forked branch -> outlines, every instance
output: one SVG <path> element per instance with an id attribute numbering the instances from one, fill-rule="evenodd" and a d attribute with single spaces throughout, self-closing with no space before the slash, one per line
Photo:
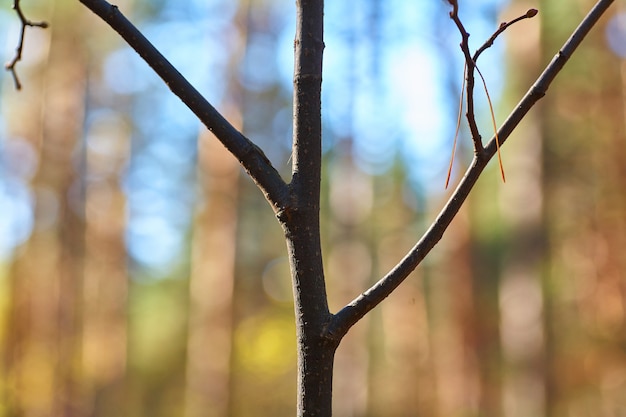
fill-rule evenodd
<path id="1" fill-rule="evenodd" d="M 496 153 L 495 137 L 490 140 L 480 158 L 475 155 L 463 178 L 450 198 L 433 223 L 420 240 L 389 273 L 334 315 L 327 329 L 327 337 L 340 340 L 350 328 L 394 291 L 415 269 L 438 242 L 456 215 L 489 161 Z M 532 107 L 543 97 L 554 79 L 591 29 L 615 0 L 599 0 L 575 30 L 512 112 L 497 133 L 501 144 L 503 144 Z M 456 11 L 455 2 L 450 1 L 454 8 Z"/>
<path id="2" fill-rule="evenodd" d="M 11 73 L 14 80 L 15 88 L 20 91 L 21 87 L 21 84 L 18 77 L 16 67 L 17 63 L 21 60 L 24 42 L 26 27 L 33 27 L 46 28 L 48 27 L 48 23 L 44 21 L 36 22 L 31 21 L 25 17 L 20 5 L 20 0 L 14 0 L 13 4 L 13 8 L 16 12 L 20 20 L 21 24 L 20 36 L 14 57 L 10 62 L 5 65 L 5 69 Z"/>
<path id="3" fill-rule="evenodd" d="M 536 9 L 529 9 L 525 14 L 514 19 L 508 22 L 503 22 L 490 38 L 477 50 L 473 56 L 470 56 L 468 43 L 469 35 L 458 15 L 458 2 L 451 0 L 448 2 L 454 7 L 450 13 L 450 17 L 455 23 L 462 37 L 462 41 L 460 46 L 465 58 L 464 74 L 461 98 L 459 108 L 459 116 L 462 114 L 463 98 L 466 92 L 467 94 L 467 118 L 471 133 L 474 145 L 474 154 L 478 156 L 483 152 L 483 146 L 481 137 L 478 130 L 474 108 L 474 100 L 473 93 L 475 81 L 474 74 L 474 70 L 478 73 L 482 81 L 487 98 L 492 119 L 497 148 L 498 161 L 502 179 L 505 182 L 505 175 L 500 150 L 494 111 L 487 87 L 486 81 L 477 65 L 477 61 L 480 55 L 487 49 L 492 46 L 496 38 L 508 28 L 519 21 L 536 16 L 538 12 Z M 445 187 L 447 189 L 452 171 L 456 147 L 460 124 L 460 116 L 456 128 L 450 162 L 446 180 Z M 467 84 L 467 92 L 464 89 Z"/>

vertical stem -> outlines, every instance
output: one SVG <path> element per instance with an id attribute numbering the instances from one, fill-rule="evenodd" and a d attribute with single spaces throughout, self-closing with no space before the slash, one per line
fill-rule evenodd
<path id="1" fill-rule="evenodd" d="M 297 0 L 297 18 L 296 37 L 294 43 L 295 60 L 294 71 L 294 127 L 293 150 L 293 187 L 301 186 L 307 188 L 307 200 L 319 209 L 319 197 L 321 169 L 321 97 L 323 42 L 323 0 Z M 296 194 L 301 190 L 295 189 Z"/>
<path id="2" fill-rule="evenodd" d="M 332 376 L 334 353 L 338 343 L 323 336 L 331 317 L 328 309 L 322 261 L 319 224 L 321 161 L 321 95 L 323 43 L 323 0 L 297 0 L 297 23 L 295 39 L 293 171 L 292 181 L 290 185 L 291 199 L 279 214 L 286 236 L 290 262 L 294 294 L 298 352 L 298 416 L 330 416 L 332 408 Z"/>
<path id="3" fill-rule="evenodd" d="M 325 329 L 330 321 L 330 315 L 327 304 L 324 280 L 319 249 L 319 242 L 308 240 L 318 234 L 315 230 L 307 225 L 302 226 L 296 225 L 303 222 L 304 218 L 294 218 L 293 224 L 285 226 L 294 292 L 298 356 L 297 413 L 298 417 L 321 416 L 331 416 L 332 404 L 332 384 L 334 355 L 338 343 L 323 336 Z"/>

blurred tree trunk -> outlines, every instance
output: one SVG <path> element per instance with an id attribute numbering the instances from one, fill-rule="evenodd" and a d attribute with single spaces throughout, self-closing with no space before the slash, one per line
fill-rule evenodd
<path id="1" fill-rule="evenodd" d="M 439 293 L 438 297 L 445 300 L 446 316 L 439 312 L 440 320 L 448 323 L 433 331 L 439 333 L 437 347 L 433 348 L 433 353 L 437 358 L 439 374 L 437 380 L 440 399 L 439 416 L 462 413 L 476 413 L 479 409 L 483 416 L 491 416 L 499 404 L 498 392 L 494 390 L 494 382 L 493 373 L 488 372 L 494 365 L 493 349 L 489 346 L 493 343 L 492 336 L 485 334 L 489 315 L 485 315 L 485 310 L 492 307 L 485 304 L 484 293 L 485 289 L 479 286 L 473 261 L 475 254 L 472 249 L 477 246 L 476 237 L 472 233 L 470 214 L 474 201 L 470 199 L 468 206 L 471 210 L 464 210 L 459 214 L 450 228 L 447 238 L 447 251 L 445 255 L 448 260 L 438 273 L 443 275 L 443 282 L 438 291 L 446 291 L 447 297 Z M 442 307 L 432 307 L 440 311 Z"/>
<path id="2" fill-rule="evenodd" d="M 237 199 L 239 168 L 237 161 L 216 141 L 202 134 L 199 169 L 205 196 L 204 207 L 198 211 L 194 227 L 190 293 L 190 310 L 187 363 L 186 413 L 188 417 L 229 415 L 230 372 L 233 319 L 232 307 L 235 258 L 237 214 Z"/>
<path id="3" fill-rule="evenodd" d="M 371 179 L 355 166 L 352 155 L 352 138 L 342 141 L 345 153 L 339 151 L 330 174 L 333 179 L 330 185 L 331 225 L 329 238 L 332 242 L 328 258 L 329 276 L 340 277 L 340 280 L 329 280 L 330 301 L 337 300 L 337 305 L 344 303 L 354 294 L 367 285 L 370 280 L 372 255 L 359 230 L 359 224 L 365 220 L 371 208 L 367 195 L 372 196 Z M 334 383 L 336 396 L 333 402 L 333 411 L 336 415 L 353 416 L 363 415 L 366 411 L 367 397 L 367 367 L 368 355 L 365 347 L 369 320 L 364 320 L 361 326 L 357 326 L 343 342 L 342 347 L 336 352 L 335 367 L 338 371 L 334 378 Z"/>
<path id="4" fill-rule="evenodd" d="M 618 57 L 610 55 L 603 30 L 592 31 L 584 48 L 572 59 L 543 104 L 542 117 L 544 189 L 547 242 L 550 262 L 546 270 L 546 292 L 547 400 L 548 416 L 564 416 L 576 409 L 601 410 L 617 410 L 623 407 L 623 384 L 614 382 L 613 377 L 626 374 L 623 354 L 626 304 L 624 285 L 624 250 L 626 231 L 624 216 L 626 198 L 622 192 L 626 177 L 624 162 L 626 157 L 625 134 L 623 121 L 624 103 L 621 93 L 615 86 L 621 84 Z M 544 13 L 541 38 L 543 59 L 549 59 L 571 27 L 575 26 L 592 2 L 588 0 L 579 3 L 574 7 L 545 0 L 542 6 L 551 13 Z M 605 19 L 598 28 L 605 27 Z"/>
<path id="5" fill-rule="evenodd" d="M 192 236 L 192 254 L 190 284 L 190 311 L 187 350 L 185 413 L 187 417 L 232 415 L 230 406 L 232 349 L 234 320 L 233 301 L 237 240 L 238 206 L 240 167 L 238 162 L 210 133 L 203 131 L 199 138 L 198 179 L 201 187 L 203 200 L 197 213 Z M 225 115 L 241 130 L 242 119 L 240 99 L 243 93 L 238 79 L 240 60 L 246 54 L 241 49 L 246 47 L 248 15 L 250 7 L 247 1 L 240 1 L 235 19 L 237 39 L 226 39 L 237 45 L 232 49 L 228 85 L 229 95 L 234 101 L 227 103 Z"/>
<path id="6" fill-rule="evenodd" d="M 75 9 L 67 8 L 65 2 L 56 2 L 52 8 L 50 40 L 47 62 L 42 73 L 43 97 L 40 110 L 29 114 L 28 119 L 33 123 L 41 122 L 37 136 L 30 138 L 39 142 L 40 154 L 40 166 L 33 183 L 36 202 L 35 228 L 29 242 L 19 250 L 13 265 L 10 322 L 7 340 L 7 358 L 8 374 L 15 389 L 10 396 L 8 405 L 11 415 L 35 415 L 80 416 L 85 414 L 81 381 L 83 376 L 81 358 L 83 261 L 84 253 L 84 203 L 83 162 L 80 141 L 84 105 L 86 71 L 82 47 L 75 41 L 81 37 Z"/>
<path id="7" fill-rule="evenodd" d="M 232 306 L 237 216 L 237 202 L 239 167 L 237 163 L 220 144 L 203 134 L 200 139 L 199 168 L 200 181 L 203 187 L 205 202 L 197 214 L 193 235 L 192 268 L 190 287 L 190 320 L 187 367 L 187 412 L 189 416 L 228 414 L 230 361 L 232 337 Z"/>
<path id="8" fill-rule="evenodd" d="M 543 275 L 545 242 L 543 201 L 542 154 L 543 139 L 540 116 L 544 103 L 539 103 L 536 110 L 528 115 L 515 132 L 516 140 L 508 144 L 504 152 L 507 172 L 507 183 L 499 187 L 498 199 L 499 213 L 506 236 L 503 242 L 506 252 L 502 253 L 502 268 L 499 294 L 501 351 L 502 355 L 502 389 L 503 413 L 509 417 L 518 417 L 531 415 L 539 417 L 546 414 L 545 393 L 546 386 Z M 532 85 L 535 75 L 541 71 L 544 60 L 541 55 L 540 32 L 540 20 L 526 21 L 524 27 L 512 27 L 506 35 L 511 86 L 506 108 L 513 106 L 518 97 Z M 528 1 L 516 1 L 501 20 L 509 20 L 524 13 L 535 5 Z"/>
<path id="9" fill-rule="evenodd" d="M 91 412 L 97 415 L 107 415 L 107 404 L 114 403 L 116 413 L 126 409 L 127 388 L 126 384 L 128 351 L 128 271 L 125 239 L 126 223 L 126 198 L 120 186 L 124 168 L 129 160 L 131 139 L 129 126 L 131 122 L 121 112 L 100 112 L 101 117 L 93 116 L 86 127 L 84 150 L 86 163 L 84 175 L 88 178 L 85 191 L 86 205 L 85 270 L 83 294 L 84 306 L 82 314 L 83 326 L 82 351 L 85 376 L 83 383 L 87 402 L 92 406 Z M 104 141 L 107 152 L 100 152 Z M 89 97 L 93 101 L 98 101 L 99 97 Z"/>

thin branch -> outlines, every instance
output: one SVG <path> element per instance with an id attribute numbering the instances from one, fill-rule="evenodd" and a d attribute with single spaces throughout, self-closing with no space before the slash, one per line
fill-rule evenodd
<path id="1" fill-rule="evenodd" d="M 249 175 L 262 191 L 274 210 L 278 211 L 287 201 L 288 187 L 261 149 L 241 133 L 220 114 L 182 75 L 119 10 L 117 6 L 111 4 L 104 0 L 79 0 L 83 4 L 102 19 L 124 39 L 163 80 L 175 95 L 180 98 L 183 102 L 239 161 Z"/>
<path id="2" fill-rule="evenodd" d="M 479 56 L 487 49 L 492 46 L 496 38 L 509 27 L 519 21 L 536 16 L 538 12 L 536 9 L 530 9 L 523 15 L 516 18 L 509 22 L 503 22 L 490 38 L 471 56 L 469 49 L 469 34 L 465 28 L 458 14 L 458 3 L 453 0 L 448 2 L 454 7 L 450 13 L 450 17 L 456 25 L 462 37 L 462 41 L 460 46 L 466 61 L 465 66 L 465 80 L 467 99 L 467 111 L 466 115 L 474 146 L 474 154 L 480 154 L 483 150 L 483 146 L 481 137 L 476 120 L 474 106 L 474 90 L 475 80 L 474 71 L 478 70 L 479 74 L 483 80 L 483 84 L 485 82 L 476 65 Z M 499 153 L 499 163 L 503 180 L 505 177 Z M 488 97 L 488 93 L 485 84 L 485 90 Z M 446 189 L 448 183 L 446 181 Z"/>
<path id="3" fill-rule="evenodd" d="M 515 109 L 504 122 L 499 131 L 500 138 L 499 143 L 501 145 L 507 140 L 511 133 L 530 109 L 532 108 L 537 101 L 544 97 L 547 92 L 549 87 L 558 74 L 590 31 L 596 24 L 609 7 L 614 3 L 614 0 L 598 0 L 597 2 L 557 53 L 520 102 Z M 490 159 L 496 152 L 496 148 L 495 137 L 493 137 L 485 147 L 485 156 Z"/>
<path id="4" fill-rule="evenodd" d="M 459 106 L 459 112 L 450 161 L 446 179 L 445 188 L 447 189 L 449 184 L 455 155 L 456 145 L 458 137 L 466 85 L 469 83 L 467 90 L 472 97 L 468 97 L 468 109 L 467 116 L 474 144 L 474 154 L 480 154 L 483 150 L 482 141 L 478 130 L 473 107 L 474 74 L 468 71 L 468 66 L 476 70 L 481 78 L 488 101 L 494 129 L 498 154 L 498 160 L 502 179 L 505 183 L 505 177 L 503 165 L 500 153 L 495 116 L 485 79 L 482 74 L 476 63 L 478 58 L 482 52 L 492 46 L 496 38 L 508 28 L 515 23 L 521 20 L 534 17 L 538 12 L 536 9 L 530 9 L 523 15 L 516 18 L 509 22 L 503 22 L 495 32 L 476 52 L 473 57 L 470 57 L 468 41 L 469 35 L 461 21 L 458 15 L 458 1 L 448 0 L 454 9 L 450 12 L 450 18 L 454 21 L 462 36 L 461 48 L 465 57 L 464 73 Z"/>
<path id="5" fill-rule="evenodd" d="M 14 0 L 13 7 L 19 17 L 21 24 L 20 36 L 17 48 L 16 49 L 16 53 L 11 61 L 5 65 L 5 69 L 11 72 L 14 82 L 16 90 L 21 90 L 21 84 L 17 75 L 16 66 L 22 57 L 26 27 L 33 27 L 46 28 L 49 26 L 47 22 L 43 21 L 39 22 L 34 22 L 27 19 L 21 9 L 20 0 Z"/>
<path id="6" fill-rule="evenodd" d="M 448 1 L 454 7 L 450 13 L 450 17 L 456 25 L 461 35 L 462 39 L 460 46 L 465 58 L 466 66 L 466 89 L 467 111 L 466 115 L 474 147 L 474 154 L 478 155 L 482 153 L 483 147 L 479 130 L 476 122 L 474 106 L 474 79 L 475 61 L 472 57 L 469 48 L 469 34 L 465 28 L 458 14 L 458 5 L 456 1 Z"/>
<path id="7" fill-rule="evenodd" d="M 374 285 L 351 302 L 336 314 L 327 329 L 327 337 L 340 340 L 350 328 L 394 291 L 421 262 L 439 241 L 447 228 L 456 215 L 489 161 L 497 153 L 495 138 L 492 138 L 482 155 L 475 157 L 458 186 L 431 226 L 419 241 L 393 269 Z M 509 116 L 497 133 L 502 145 L 527 113 L 546 93 L 551 83 L 581 42 L 614 0 L 599 0 L 573 33 Z"/>
<path id="8" fill-rule="evenodd" d="M 538 10 L 536 9 L 529 9 L 526 13 L 508 22 L 503 22 L 490 38 L 476 51 L 472 58 L 474 63 L 475 68 L 481 79 L 488 102 L 493 126 L 498 160 L 502 181 L 506 183 L 506 179 L 500 150 L 500 143 L 494 111 L 485 79 L 476 63 L 480 55 L 487 49 L 492 46 L 496 38 L 508 28 L 519 21 L 537 16 Z"/>
<path id="9" fill-rule="evenodd" d="M 474 62 L 476 62 L 481 54 L 487 49 L 492 46 L 496 38 L 508 28 L 514 24 L 522 20 L 526 19 L 531 18 L 537 15 L 538 11 L 537 9 L 529 9 L 525 14 L 518 17 L 508 22 L 501 23 L 498 29 L 494 33 L 475 53 L 473 57 Z"/>

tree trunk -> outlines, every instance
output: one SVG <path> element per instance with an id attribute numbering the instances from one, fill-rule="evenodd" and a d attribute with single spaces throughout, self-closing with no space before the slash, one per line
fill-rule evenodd
<path id="1" fill-rule="evenodd" d="M 289 185 L 289 200 L 276 212 L 285 233 L 290 261 L 295 307 L 298 354 L 298 417 L 330 416 L 332 412 L 332 382 L 334 354 L 339 342 L 323 336 L 332 316 L 328 309 L 320 240 L 319 213 L 321 166 L 321 97 L 323 42 L 323 0 L 298 0 L 296 36 L 294 44 L 295 59 L 294 68 L 294 123 L 292 181 Z"/>
<path id="2" fill-rule="evenodd" d="M 321 416 L 332 416 L 332 384 L 334 356 L 338 343 L 323 337 L 324 330 L 332 317 L 328 310 L 322 266 L 319 233 L 317 226 L 318 212 L 309 212 L 310 216 L 304 215 L 299 219 L 295 218 L 288 225 L 284 225 L 289 255 L 295 301 L 298 359 L 298 398 L 297 413 L 298 417 Z"/>

